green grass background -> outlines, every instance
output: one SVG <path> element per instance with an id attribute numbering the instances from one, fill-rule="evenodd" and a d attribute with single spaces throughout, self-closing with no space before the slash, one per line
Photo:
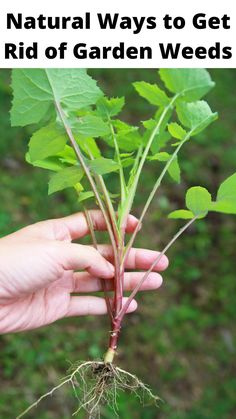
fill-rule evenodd
<path id="1" fill-rule="evenodd" d="M 163 287 L 156 292 L 139 294 L 139 310 L 126 319 L 122 332 L 119 353 L 119 364 L 140 376 L 162 399 L 159 409 L 149 406 L 142 408 L 136 399 L 124 393 L 119 396 L 120 418 L 161 419 L 232 419 L 236 417 L 236 337 L 235 333 L 236 311 L 236 217 L 212 214 L 205 220 L 199 221 L 177 244 L 169 254 L 171 265 L 165 274 Z M 70 363 L 82 359 L 101 357 L 105 349 L 109 327 L 106 318 L 96 317 L 62 320 L 51 326 L 31 332 L 0 336 L 0 418 L 13 418 L 39 396 L 53 386 L 66 371 Z M 219 120 L 187 145 L 181 156 L 182 182 L 178 187 L 168 179 L 155 199 L 150 210 L 137 245 L 160 249 L 182 223 L 166 219 L 166 213 L 182 204 L 185 188 L 199 184 L 206 186 L 214 194 L 219 183 L 236 170 L 236 70 L 210 70 L 217 87 L 207 96 L 212 109 L 219 112 Z M 10 128 L 9 111 L 11 98 L 9 84 L 10 71 L 0 70 L 0 237 L 26 225 L 44 219 L 65 215 L 79 210 L 72 190 L 51 197 L 47 196 L 48 173 L 42 170 L 30 167 L 24 162 L 30 130 Z M 131 82 L 138 80 L 155 81 L 159 78 L 154 70 L 112 70 L 90 70 L 109 96 L 126 95 L 126 108 L 122 115 L 126 120 L 133 123 L 148 118 L 154 109 L 135 94 Z M 57 396 L 48 399 L 27 417 L 40 419 L 69 418 L 77 405 L 69 390 L 65 388 Z M 137 194 L 134 213 L 138 215 L 142 207 L 143 199 L 155 177 L 155 166 L 144 172 L 142 182 Z M 115 417 L 111 411 L 105 409 L 101 416 L 108 419 Z"/>

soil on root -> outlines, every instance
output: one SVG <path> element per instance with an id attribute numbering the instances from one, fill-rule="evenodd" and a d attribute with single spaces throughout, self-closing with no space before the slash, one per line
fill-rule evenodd
<path id="1" fill-rule="evenodd" d="M 101 412 L 105 406 L 109 406 L 117 417 L 119 417 L 119 409 L 118 402 L 119 392 L 127 391 L 135 395 L 143 405 L 154 403 L 157 407 L 160 400 L 158 396 L 154 395 L 148 386 L 141 381 L 134 375 L 118 367 L 111 363 L 98 362 L 94 361 L 89 361 L 85 362 L 80 362 L 70 368 L 67 376 L 63 378 L 59 384 L 43 395 L 16 418 L 19 419 L 26 415 L 31 409 L 36 408 L 39 403 L 48 396 L 52 396 L 55 392 L 65 385 L 70 384 L 78 403 L 78 407 L 72 416 L 77 416 L 83 410 L 87 412 L 89 419 L 99 419 L 101 416 Z"/>

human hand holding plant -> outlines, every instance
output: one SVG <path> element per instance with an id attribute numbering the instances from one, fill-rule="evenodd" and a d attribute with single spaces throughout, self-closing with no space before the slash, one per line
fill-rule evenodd
<path id="1" fill-rule="evenodd" d="M 98 315 L 107 313 L 106 303 L 104 299 L 96 296 L 75 296 L 70 293 L 90 293 L 102 291 L 101 278 L 107 281 L 107 289 L 113 289 L 112 279 L 114 275 L 113 259 L 111 250 L 108 246 L 100 245 L 99 251 L 90 246 L 85 246 L 70 242 L 89 234 L 89 229 L 85 215 L 81 212 L 64 218 L 40 222 L 22 229 L 0 240 L 0 332 L 4 333 L 32 329 L 46 325 L 64 317 L 87 315 Z M 132 249 L 127 265 L 128 269 L 148 269 L 157 255 L 157 252 L 141 249 Z M 139 272 L 127 272 L 125 276 L 125 290 L 132 290 L 137 284 L 143 274 Z M 100 211 L 90 211 L 90 216 L 95 230 L 106 231 L 106 225 Z M 142 290 L 155 289 L 161 285 L 162 279 L 158 273 L 151 273 Z M 131 233 L 137 225 L 138 220 L 132 216 L 128 216 L 126 231 Z M 167 259 L 165 256 L 154 270 L 164 270 L 167 266 Z M 134 300 L 128 311 L 130 312 L 136 309 L 137 305 Z M 74 272 L 81 269 L 83 272 Z"/>
<path id="2" fill-rule="evenodd" d="M 162 86 L 139 81 L 133 84 L 138 94 L 156 108 L 151 118 L 141 122 L 140 126 L 132 126 L 117 117 L 124 105 L 124 98 L 107 98 L 85 71 L 80 69 L 18 69 L 13 71 L 12 83 L 13 97 L 11 120 L 13 126 L 26 126 L 32 124 L 41 124 L 30 139 L 26 160 L 32 165 L 50 170 L 52 174 L 49 183 L 49 194 L 69 188 L 74 188 L 79 203 L 92 199 L 100 209 L 108 232 L 111 252 L 114 257 L 114 289 L 108 294 L 107 281 L 102 281 L 102 287 L 111 324 L 108 348 L 103 362 L 87 361 L 75 366 L 70 375 L 58 386 L 41 398 L 53 393 L 57 388 L 67 383 L 71 384 L 79 403 L 77 414 L 82 408 L 89 412 L 90 418 L 100 417 L 100 406 L 109 402 L 117 411 L 116 388 L 137 393 L 139 389 L 152 400 L 158 400 L 144 384 L 133 375 L 114 365 L 114 358 L 117 353 L 122 322 L 128 309 L 132 309 L 136 295 L 146 282 L 147 278 L 168 250 L 186 229 L 194 222 L 207 216 L 210 211 L 236 215 L 236 173 L 232 174 L 220 185 L 215 201 L 205 187 L 195 186 L 186 191 L 186 208 L 173 211 L 169 214 L 169 218 L 186 220 L 184 225 L 167 243 L 163 249 L 146 268 L 147 272 L 142 275 L 124 303 L 124 295 L 127 264 L 133 254 L 132 247 L 151 203 L 167 174 L 176 182 L 180 184 L 181 174 L 179 162 L 179 155 L 183 148 L 208 126 L 217 119 L 217 113 L 213 112 L 206 101 L 201 99 L 215 86 L 209 74 L 205 69 L 161 69 L 159 73 Z M 128 215 L 132 209 L 145 166 L 151 164 L 156 172 L 156 180 L 150 191 L 130 238 L 127 241 L 126 230 Z M 105 248 L 98 245 L 90 215 L 85 206 L 85 213 L 94 247 L 100 250 Z M 38 400 L 24 412 L 20 417 L 38 403 Z M 107 178 L 113 173 L 112 184 Z"/>

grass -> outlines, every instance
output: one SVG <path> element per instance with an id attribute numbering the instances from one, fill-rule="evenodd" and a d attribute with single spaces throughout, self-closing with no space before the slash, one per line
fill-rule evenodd
<path id="1" fill-rule="evenodd" d="M 170 253 L 171 265 L 164 277 L 165 281 L 161 291 L 139 295 L 140 309 L 126 320 L 123 329 L 119 354 L 121 368 L 127 369 L 143 379 L 163 400 L 158 410 L 152 406 L 141 408 L 138 400 L 123 392 L 119 398 L 120 417 L 136 419 L 231 419 L 236 416 L 236 403 L 235 399 L 236 383 L 235 375 L 236 369 L 235 355 L 236 349 L 235 320 L 236 291 L 235 274 L 236 270 L 235 247 L 236 224 L 234 218 L 211 215 L 207 222 L 201 221 L 184 237 Z M 99 358 L 104 354 L 104 343 L 108 337 L 108 324 L 105 318 L 78 318 L 59 321 L 55 325 L 31 332 L 2 336 L 0 340 L 1 374 L 0 417 L 11 418 L 16 416 L 38 397 L 56 384 L 72 363 L 76 363 L 78 359 Z M 183 183 L 178 188 L 169 181 L 158 198 L 154 200 L 148 219 L 144 226 L 145 233 L 137 244 L 155 249 L 161 247 L 165 241 L 178 226 L 174 221 L 163 222 L 160 218 L 182 201 L 185 187 L 203 182 L 213 193 L 220 180 L 235 171 L 236 151 L 235 70 L 224 70 L 211 71 L 217 86 L 208 98 L 212 108 L 219 111 L 219 121 L 210 127 L 205 134 L 183 152 Z M 72 191 L 62 193 L 53 198 L 47 196 L 47 173 L 27 166 L 23 161 L 29 135 L 27 131 L 9 128 L 8 110 L 10 105 L 8 86 L 9 75 L 7 71 L 0 70 L 0 121 L 1 125 L 0 162 L 1 185 L 0 190 L 0 237 L 27 224 L 46 218 L 65 215 L 77 210 Z M 144 78 L 153 82 L 157 73 L 148 70 L 91 70 L 112 95 L 126 94 L 128 103 L 134 112 L 125 115 L 128 121 L 134 122 L 149 117 L 151 108 L 135 96 L 129 82 Z M 64 387 L 56 397 L 46 399 L 29 417 L 43 419 L 68 418 L 77 406 L 69 388 Z M 142 206 L 142 197 L 154 175 L 151 170 L 145 174 L 145 178 L 136 200 L 137 214 Z M 115 415 L 109 409 L 101 414 L 106 419 L 112 419 Z M 191 160 L 187 159 L 191 151 Z"/>

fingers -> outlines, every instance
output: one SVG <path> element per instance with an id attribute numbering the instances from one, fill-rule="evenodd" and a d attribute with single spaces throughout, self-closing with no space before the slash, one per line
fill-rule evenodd
<path id="1" fill-rule="evenodd" d="M 79 316 L 92 315 L 102 315 L 107 313 L 106 301 L 102 298 L 90 296 L 76 297 L 78 296 L 71 296 L 67 312 L 65 317 Z M 134 299 L 127 310 L 128 313 L 135 311 L 137 307 L 137 303 Z M 123 305 L 127 299 L 128 298 L 123 298 Z"/>
<path id="2" fill-rule="evenodd" d="M 160 253 L 160 252 L 150 250 L 146 249 L 136 248 L 132 248 L 129 253 L 126 263 L 125 268 L 128 269 L 137 269 L 148 270 Z M 108 260 L 108 261 L 113 262 L 113 252 L 111 246 L 107 245 L 98 245 L 98 249 L 102 256 Z M 164 255 L 156 265 L 153 270 L 156 271 L 161 271 L 165 270 L 168 266 L 169 262 L 168 263 L 168 258 Z"/>
<path id="3" fill-rule="evenodd" d="M 63 218 L 62 221 L 66 224 L 69 231 L 72 239 L 76 239 L 84 236 L 90 234 L 90 230 L 88 226 L 86 218 L 84 213 L 79 213 Z M 93 226 L 94 230 L 99 231 L 103 231 L 107 230 L 107 226 L 105 220 L 101 211 L 99 210 L 90 210 L 89 213 Z M 129 215 L 127 220 L 126 231 L 128 233 L 132 232 L 135 228 L 138 222 L 138 219 L 132 215 Z"/>
<path id="4" fill-rule="evenodd" d="M 87 273 L 79 272 L 81 273 L 74 273 L 71 288 L 71 292 L 77 292 L 81 293 L 86 292 L 97 292 L 102 291 L 102 284 L 100 279 L 92 276 Z M 125 291 L 130 291 L 134 289 L 136 285 L 140 282 L 145 273 L 146 272 L 126 272 L 124 278 L 124 287 Z M 156 289 L 160 287 L 162 283 L 162 278 L 160 274 L 151 272 L 148 276 L 142 285 L 141 290 L 152 290 Z M 108 291 L 114 289 L 114 285 L 112 280 L 106 280 L 106 288 Z"/>
<path id="5" fill-rule="evenodd" d="M 86 218 L 83 212 L 75 214 L 65 217 L 60 220 L 66 225 L 70 234 L 72 240 L 75 239 L 80 238 L 90 233 L 90 230 L 88 226 Z M 99 210 L 90 210 L 89 213 L 94 229 L 98 231 L 103 231 L 107 230 L 106 222 L 101 211 Z M 137 218 L 129 214 L 127 221 L 126 232 L 132 232 L 135 228 L 138 222 Z"/>
<path id="6" fill-rule="evenodd" d="M 64 270 L 84 270 L 88 271 L 91 275 L 103 278 L 112 278 L 114 275 L 114 268 L 97 250 L 92 247 L 88 246 L 71 243 L 61 242 L 53 242 L 54 259 L 55 257 Z"/>
<path id="7" fill-rule="evenodd" d="M 29 234 L 33 234 L 42 237 L 50 239 L 63 240 L 74 240 L 82 237 L 90 233 L 86 218 L 83 212 L 79 212 L 63 218 L 51 220 L 43 221 L 35 224 L 26 228 Z M 107 228 L 106 223 L 102 214 L 100 210 L 90 210 L 89 213 L 94 229 L 98 231 L 105 231 Z M 129 214 L 127 221 L 126 230 L 127 233 L 131 233 L 135 228 L 138 222 L 137 218 Z"/>

